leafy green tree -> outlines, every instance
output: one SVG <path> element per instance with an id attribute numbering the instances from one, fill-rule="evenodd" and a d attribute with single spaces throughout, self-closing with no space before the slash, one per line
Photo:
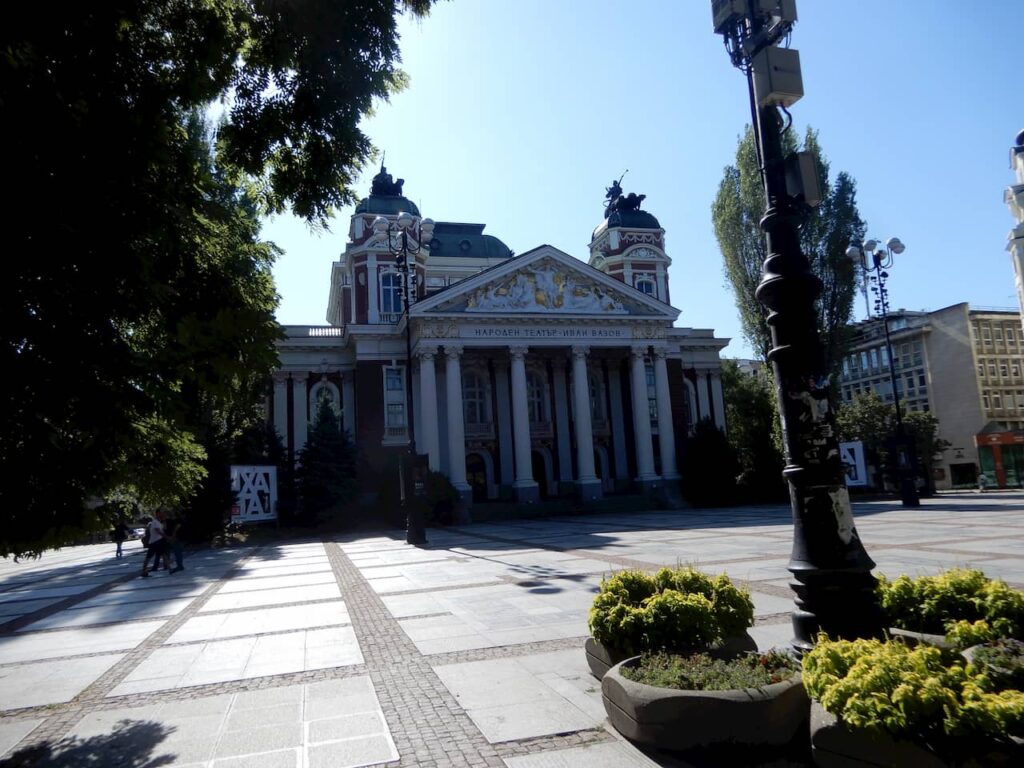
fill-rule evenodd
<path id="1" fill-rule="evenodd" d="M 894 405 L 883 402 L 873 391 L 856 396 L 852 402 L 843 404 L 835 416 L 840 441 L 861 440 L 864 444 L 866 462 L 882 469 L 890 479 L 896 475 L 895 458 L 892 454 L 892 445 L 897 432 L 897 426 Z M 933 471 L 935 460 L 950 444 L 938 435 L 939 420 L 930 412 L 916 411 L 908 412 L 901 402 L 901 414 L 906 434 L 910 436 L 915 449 L 920 473 L 929 489 L 933 489 Z"/>
<path id="2" fill-rule="evenodd" d="M 784 460 L 775 438 L 777 411 L 771 379 L 766 367 L 755 373 L 743 373 L 734 360 L 722 360 L 722 382 L 728 428 L 728 439 L 739 465 L 737 484 L 744 499 L 751 502 L 785 500 L 787 493 L 787 487 L 782 475 Z"/>
<path id="3" fill-rule="evenodd" d="M 845 172 L 838 173 L 833 183 L 829 178 L 830 166 L 819 144 L 817 133 L 808 127 L 801 149 L 812 152 L 817 161 L 818 177 L 823 199 L 819 207 L 807 209 L 801 231 L 801 250 L 808 259 L 811 270 L 822 282 L 822 291 L 817 304 L 820 330 L 828 371 L 837 372 L 847 341 L 847 325 L 851 315 L 856 289 L 856 268 L 844 254 L 849 244 L 863 239 L 865 228 L 857 210 L 855 181 Z M 771 348 L 770 330 L 766 322 L 767 310 L 755 299 L 755 290 L 761 279 L 763 261 L 768 257 L 764 236 L 758 225 L 766 208 L 753 132 L 749 125 L 738 143 L 735 165 L 726 167 L 711 211 L 717 240 L 723 256 L 726 276 L 733 291 L 745 338 L 763 361 Z M 798 150 L 793 130 L 783 134 L 783 148 L 786 153 Z"/>
<path id="4" fill-rule="evenodd" d="M 0 136 L 11 151 L 3 171 L 8 189 L 7 274 L 0 295 L 5 311 L 0 359 L 8 384 L 0 402 L 0 461 L 9 480 L 0 487 L 0 555 L 38 552 L 102 525 L 92 501 L 131 487 L 137 494 L 186 499 L 208 516 L 221 514 L 194 493 L 210 491 L 207 501 L 222 503 L 227 480 L 219 476 L 234 434 L 251 416 L 252 378 L 264 376 L 273 366 L 275 292 L 270 271 L 274 248 L 258 240 L 260 213 L 288 208 L 322 226 L 336 207 L 355 199 L 351 184 L 373 149 L 358 125 L 374 104 L 405 83 L 398 65 L 396 15 L 404 9 L 425 14 L 433 0 L 147 0 L 63 5 L 25 5 L 0 28 Z M 225 106 L 212 146 L 197 116 L 219 101 Z"/>
<path id="5" fill-rule="evenodd" d="M 707 507 L 725 506 L 734 503 L 737 498 L 736 478 L 738 473 L 736 457 L 726 435 L 709 419 L 702 419 L 695 424 L 693 433 L 684 440 L 681 448 L 682 490 L 687 500 L 696 506 Z"/>
<path id="6" fill-rule="evenodd" d="M 296 481 L 301 518 L 305 523 L 314 523 L 322 516 L 337 513 L 344 504 L 352 500 L 357 484 L 356 460 L 355 449 L 341 425 L 339 416 L 328 401 L 321 400 L 305 446 L 299 451 L 296 472 Z"/>

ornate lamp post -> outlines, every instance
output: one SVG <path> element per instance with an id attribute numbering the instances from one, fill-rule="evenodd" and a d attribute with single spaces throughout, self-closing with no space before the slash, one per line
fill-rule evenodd
<path id="1" fill-rule="evenodd" d="M 803 94 L 798 52 L 777 45 L 789 37 L 796 15 L 795 0 L 712 0 L 714 30 L 723 36 L 732 63 L 746 75 L 767 208 L 760 225 L 765 234 L 768 254 L 756 296 L 767 308 L 773 346 L 768 357 L 773 369 L 786 456 L 784 475 L 789 483 L 794 531 L 790 564 L 796 607 L 793 615 L 794 647 L 800 654 L 811 648 L 819 630 L 844 638 L 882 636 L 884 619 L 874 591 L 873 562 L 865 550 L 855 529 L 834 423 L 829 383 L 814 304 L 822 286 L 800 250 L 799 232 L 805 207 L 816 200 L 816 172 L 807 152 L 783 157 L 780 134 L 790 126 L 781 116 Z"/>
<path id="2" fill-rule="evenodd" d="M 902 505 L 906 507 L 919 507 L 920 501 L 916 486 L 916 452 L 906 433 L 902 417 L 895 359 L 893 355 L 888 321 L 889 303 L 886 282 L 889 276 L 886 270 L 891 269 L 894 263 L 894 256 L 903 253 L 905 246 L 898 237 L 891 237 L 881 248 L 877 240 L 869 239 L 860 245 L 851 243 L 847 250 L 847 256 L 856 262 L 860 261 L 865 271 L 865 279 L 874 283 L 870 290 L 875 294 L 874 308 L 882 320 L 897 427 L 895 445 L 898 475 Z"/>
<path id="3" fill-rule="evenodd" d="M 402 278 L 399 290 L 402 301 L 402 315 L 405 325 L 406 363 L 405 380 L 406 390 L 408 443 L 406 452 L 400 457 L 399 469 L 400 496 L 406 523 L 407 543 L 417 545 L 426 544 L 426 538 L 422 515 L 413 498 L 413 475 L 416 464 L 415 428 L 413 406 L 411 336 L 410 307 L 416 298 L 415 261 L 421 250 L 428 247 L 433 236 L 434 222 L 427 217 L 419 222 L 418 242 L 415 237 L 414 218 L 409 212 L 403 212 L 398 215 L 395 225 L 382 215 L 374 219 L 373 228 L 377 235 L 385 240 L 389 251 L 395 258 L 395 264 Z"/>

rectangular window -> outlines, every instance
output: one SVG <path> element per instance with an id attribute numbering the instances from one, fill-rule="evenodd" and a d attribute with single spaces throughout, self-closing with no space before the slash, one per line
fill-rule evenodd
<path id="1" fill-rule="evenodd" d="M 1007 345 L 1011 347 L 1016 346 L 1016 338 L 1015 331 L 1011 328 L 1006 328 L 1006 339 Z"/>
<path id="2" fill-rule="evenodd" d="M 1000 375 L 1005 378 L 1008 377 L 1008 365 L 1005 363 L 1000 363 Z"/>
<path id="3" fill-rule="evenodd" d="M 990 410 L 990 400 L 988 394 L 982 394 L 983 407 L 986 411 Z"/>
<path id="4" fill-rule="evenodd" d="M 880 351 L 882 364 L 882 368 L 889 369 L 889 359 L 888 350 L 883 346 Z"/>
<path id="5" fill-rule="evenodd" d="M 1016 393 L 1017 405 L 1019 409 L 1024 409 L 1024 391 L 1018 390 Z"/>
<path id="6" fill-rule="evenodd" d="M 386 426 L 399 428 L 405 426 L 405 410 L 404 403 L 388 403 L 386 411 Z"/>
<path id="7" fill-rule="evenodd" d="M 873 371 L 877 370 L 879 366 L 878 349 L 873 347 L 870 351 L 870 358 L 871 370 Z"/>
<path id="8" fill-rule="evenodd" d="M 994 338 L 997 343 L 1002 343 L 1003 339 L 1003 331 L 1001 326 L 996 326 L 994 329 Z"/>
<path id="9" fill-rule="evenodd" d="M 868 361 L 868 355 L 866 351 L 862 351 L 860 354 L 861 369 L 865 371 L 869 370 Z"/>
<path id="10" fill-rule="evenodd" d="M 977 366 L 977 374 L 979 378 L 984 378 L 985 374 L 985 367 L 983 363 L 979 362 Z"/>
<path id="11" fill-rule="evenodd" d="M 921 388 L 922 387 L 926 386 L 926 378 L 925 374 L 921 373 L 918 377 L 918 384 Z"/>
<path id="12" fill-rule="evenodd" d="M 983 342 L 986 346 L 991 344 L 991 328 L 987 325 L 982 325 L 981 328 Z"/>
<path id="13" fill-rule="evenodd" d="M 386 368 L 385 373 L 386 390 L 391 391 L 404 391 L 404 377 L 402 368 Z"/>
<path id="14" fill-rule="evenodd" d="M 989 378 L 994 379 L 996 378 L 996 368 L 995 363 L 990 362 L 988 365 Z"/>
<path id="15" fill-rule="evenodd" d="M 1019 363 L 1011 363 L 1011 374 L 1013 378 L 1018 378 L 1020 375 L 1020 368 Z"/>
<path id="16" fill-rule="evenodd" d="M 993 409 L 998 410 L 1002 410 L 1002 403 L 1001 394 L 998 392 L 994 392 L 992 395 L 992 403 Z"/>

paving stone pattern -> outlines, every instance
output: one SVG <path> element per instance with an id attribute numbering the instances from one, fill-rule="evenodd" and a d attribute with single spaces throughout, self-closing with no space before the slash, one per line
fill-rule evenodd
<path id="1" fill-rule="evenodd" d="M 606 725 L 598 684 L 588 674 L 582 651 L 588 607 L 603 577 L 617 569 L 687 564 L 728 575 L 750 588 L 755 605 L 754 638 L 762 648 L 789 643 L 791 599 L 787 566 L 792 534 L 787 507 L 765 507 L 658 512 L 513 521 L 431 531 L 427 548 L 408 547 L 397 532 L 189 553 L 185 573 L 138 578 L 142 550 L 126 543 L 125 558 L 113 559 L 111 544 L 68 548 L 25 563 L 0 562 L 0 766 L 119 764 L 129 752 L 138 764 L 216 768 L 388 766 L 507 766 L 511 768 L 683 766 L 680 757 L 638 751 Z M 953 566 L 974 566 L 1024 588 L 1024 530 L 1019 493 L 942 495 L 911 511 L 884 501 L 855 505 L 858 529 L 881 573 L 931 573 Z"/>

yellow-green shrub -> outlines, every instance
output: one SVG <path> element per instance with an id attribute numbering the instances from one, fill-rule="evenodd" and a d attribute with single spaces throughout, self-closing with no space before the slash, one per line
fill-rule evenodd
<path id="1" fill-rule="evenodd" d="M 1024 594 L 1007 586 L 1004 582 L 986 577 L 980 570 L 953 569 L 937 575 L 914 578 L 904 575 L 890 581 L 883 576 L 877 581 L 879 598 L 892 626 L 912 631 L 950 635 L 950 639 L 961 647 L 1002 637 L 1021 638 L 1024 631 Z"/>
<path id="2" fill-rule="evenodd" d="M 589 627 L 594 638 L 609 647 L 625 654 L 635 654 L 645 650 L 676 650 L 706 647 L 723 638 L 740 634 L 753 623 L 753 605 L 747 592 L 734 586 L 727 576 L 713 577 L 690 568 L 663 568 L 653 576 L 636 570 L 623 571 L 603 581 L 589 613 Z"/>
<path id="3" fill-rule="evenodd" d="M 957 653 L 926 645 L 909 647 L 901 642 L 885 642 L 877 640 L 830 641 L 821 636 L 815 648 L 803 658 L 803 682 L 810 696 L 819 700 L 825 710 L 837 716 L 850 727 L 886 731 L 894 736 L 927 740 L 936 737 L 1001 737 L 1024 734 L 1024 693 L 1017 690 L 997 690 L 990 677 L 970 666 Z"/>

